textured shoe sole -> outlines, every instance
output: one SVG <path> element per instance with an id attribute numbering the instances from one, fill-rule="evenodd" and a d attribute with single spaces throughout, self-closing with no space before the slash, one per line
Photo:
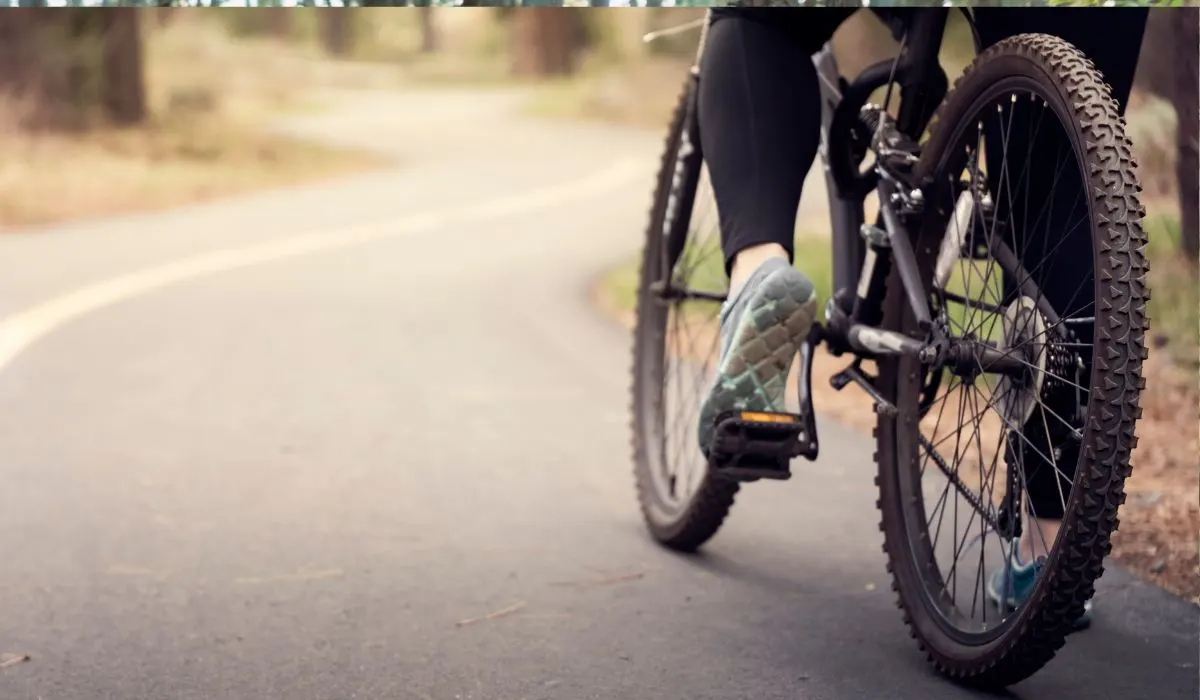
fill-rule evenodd
<path id="1" fill-rule="evenodd" d="M 799 346 L 809 331 L 817 311 L 816 295 L 810 283 L 793 269 L 767 277 L 757 291 L 751 304 L 742 314 L 730 348 L 717 370 L 717 381 L 706 399 L 700 415 L 700 439 L 702 450 L 707 451 L 716 416 L 728 410 L 782 411 L 788 373 Z"/>

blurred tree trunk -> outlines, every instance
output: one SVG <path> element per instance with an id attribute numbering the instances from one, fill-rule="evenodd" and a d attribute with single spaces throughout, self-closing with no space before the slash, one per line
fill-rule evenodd
<path id="1" fill-rule="evenodd" d="M 1200 102 L 1197 94 L 1200 77 L 1196 47 L 1200 38 L 1200 8 L 1173 8 L 1151 10 L 1138 67 L 1137 84 L 1173 104 L 1177 119 L 1176 179 L 1181 215 L 1182 246 L 1190 262 L 1196 266 L 1200 248 L 1197 202 L 1199 197 L 1198 174 L 1197 122 L 1200 117 Z"/>
<path id="2" fill-rule="evenodd" d="M 420 52 L 427 53 L 435 52 L 439 49 L 440 43 L 440 38 L 436 26 L 433 7 L 426 5 L 418 8 L 421 40 Z"/>
<path id="3" fill-rule="evenodd" d="M 23 128 L 48 129 L 82 128 L 88 120 L 97 95 L 97 61 L 91 49 L 100 45 L 102 24 L 94 22 L 96 9 L 56 9 L 30 7 L 11 9 L 0 14 L 0 63 L 4 68 L 0 73 L 0 88 L 17 109 L 18 124 Z"/>
<path id="4" fill-rule="evenodd" d="M 324 47 L 328 53 L 334 56 L 341 57 L 348 55 L 351 50 L 353 41 L 351 15 L 343 8 L 320 8 L 319 13 L 319 24 Z"/>
<path id="5" fill-rule="evenodd" d="M 107 8 L 103 13 L 102 86 L 101 98 L 107 120 L 113 124 L 123 126 L 135 125 L 145 120 L 147 112 L 145 90 L 142 42 L 140 30 L 140 10 L 134 7 Z"/>
<path id="6" fill-rule="evenodd" d="M 147 113 L 139 14 L 135 8 L 73 8 L 67 9 L 19 8 L 0 13 L 0 86 L 0 90 L 18 106 L 20 126 L 24 128 L 74 129 L 86 128 L 97 116 L 117 125 L 133 125 L 144 121 Z"/>
<path id="7" fill-rule="evenodd" d="M 579 55 L 583 47 L 585 34 L 581 16 L 578 9 L 555 7 L 524 7 L 513 13 L 513 73 L 523 76 L 554 76 L 569 75 L 576 69 Z"/>
<path id="8" fill-rule="evenodd" d="M 279 39 L 286 39 L 291 36 L 293 24 L 292 21 L 294 11 L 288 8 L 278 7 L 266 8 L 268 15 L 267 23 L 268 27 L 268 33 L 273 37 Z"/>
<path id="9" fill-rule="evenodd" d="M 1200 41 L 1200 8 L 1173 9 L 1173 14 L 1182 15 L 1175 24 L 1174 55 L 1177 61 L 1175 76 L 1176 86 L 1174 104 L 1177 116 L 1177 137 L 1178 141 L 1177 170 L 1181 216 L 1182 245 L 1192 266 L 1200 265 L 1200 213 L 1197 209 L 1200 198 L 1200 148 L 1198 130 L 1200 118 L 1200 59 L 1197 52 Z"/>
<path id="10" fill-rule="evenodd" d="M 0 67 L 0 91 L 13 100 L 40 100 L 40 72 L 38 30 L 44 21 L 49 21 L 46 10 L 27 8 L 9 8 L 0 15 Z"/>

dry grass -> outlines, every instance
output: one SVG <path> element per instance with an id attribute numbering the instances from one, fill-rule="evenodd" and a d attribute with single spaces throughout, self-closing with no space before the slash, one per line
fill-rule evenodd
<path id="1" fill-rule="evenodd" d="M 1197 456 L 1200 452 L 1200 399 L 1194 371 L 1182 370 L 1163 354 L 1152 352 L 1143 369 L 1148 389 L 1142 395 L 1143 416 L 1138 426 L 1139 443 L 1132 456 L 1133 475 L 1127 482 L 1128 499 L 1120 514 L 1120 529 L 1114 537 L 1114 558 L 1147 579 L 1200 604 L 1200 472 L 1197 468 Z"/>
<path id="2" fill-rule="evenodd" d="M 272 42 L 233 41 L 204 13 L 188 13 L 166 28 L 147 31 L 147 89 L 152 118 L 145 127 L 134 129 L 101 129 L 79 134 L 28 134 L 12 128 L 21 105 L 7 104 L 0 111 L 0 230 L 19 226 L 172 206 L 269 187 L 282 186 L 375 167 L 380 163 L 368 155 L 326 148 L 269 132 L 265 122 L 283 110 L 317 106 L 314 88 L 383 86 L 395 82 L 392 74 L 375 68 L 319 60 Z"/>
<path id="3" fill-rule="evenodd" d="M 639 62 L 634 69 L 620 66 L 586 65 L 581 76 L 542 84 L 527 106 L 528 112 L 534 116 L 578 120 L 590 120 L 664 130 L 676 105 L 687 74 L 688 62 L 677 58 L 656 58 Z"/>
<path id="4" fill-rule="evenodd" d="M 246 125 L 215 119 L 201 119 L 183 123 L 158 123 L 141 129 L 103 130 L 82 135 L 0 135 L 0 229 L 174 206 L 269 187 L 289 185 L 372 167 L 377 162 L 364 155 L 326 148 L 281 136 L 271 135 Z"/>

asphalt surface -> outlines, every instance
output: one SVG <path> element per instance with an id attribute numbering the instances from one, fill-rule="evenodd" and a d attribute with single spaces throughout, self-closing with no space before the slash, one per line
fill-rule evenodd
<path id="1" fill-rule="evenodd" d="M 394 154 L 396 170 L 199 207 L 19 233 L 0 239 L 0 650 L 32 657 L 0 670 L 0 700 L 229 700 L 698 698 L 928 700 L 976 697 L 931 673 L 903 626 L 885 575 L 873 502 L 871 444 L 827 420 L 820 425 L 824 457 L 789 482 L 746 488 L 728 525 L 699 557 L 677 557 L 654 546 L 642 530 L 632 490 L 627 424 L 628 337 L 590 308 L 587 292 L 595 273 L 634 250 L 643 220 L 659 137 L 632 130 L 524 121 L 514 94 L 443 93 L 364 97 L 337 114 L 308 116 L 288 129 Z M 1009 694 L 1018 699 L 1194 699 L 1197 695 L 1197 609 L 1111 568 L 1101 582 L 1094 628 L 1074 637 L 1053 664 Z"/>

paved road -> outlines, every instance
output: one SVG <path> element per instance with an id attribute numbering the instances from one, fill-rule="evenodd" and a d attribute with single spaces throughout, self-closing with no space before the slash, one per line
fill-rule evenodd
<path id="1" fill-rule="evenodd" d="M 637 698 L 942 699 L 974 697 L 930 674 L 900 623 L 884 573 L 874 512 L 869 444 L 832 424 L 822 427 L 827 457 L 788 484 L 749 487 L 727 527 L 702 556 L 683 558 L 659 551 L 642 533 L 631 490 L 625 422 L 627 339 L 586 304 L 588 276 L 632 250 L 641 222 L 657 138 L 640 132 L 528 122 L 513 116 L 514 95 L 440 94 L 364 98 L 345 114 L 308 117 L 290 129 L 387 150 L 398 158 L 396 171 L 168 213 L 59 227 L 0 239 L 0 455 L 0 652 L 28 653 L 33 660 L 0 670 L 0 698 L 7 700 L 248 700 Z M 1196 698 L 1196 609 L 1112 570 L 1102 581 L 1099 620 L 1041 674 L 1011 691 L 1014 698 Z"/>

